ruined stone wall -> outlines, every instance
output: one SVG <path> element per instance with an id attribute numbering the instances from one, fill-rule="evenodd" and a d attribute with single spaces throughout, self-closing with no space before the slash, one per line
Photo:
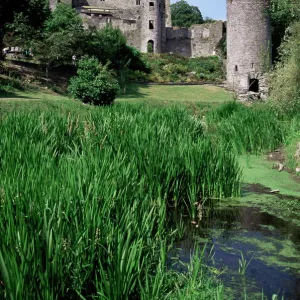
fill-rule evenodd
<path id="1" fill-rule="evenodd" d="M 219 43 L 223 37 L 224 31 L 224 25 L 222 21 L 217 21 L 217 22 L 198 25 L 193 25 L 190 29 L 191 33 L 192 55 L 190 56 L 194 57 L 207 56 L 216 55 L 217 49 Z"/>
<path id="2" fill-rule="evenodd" d="M 100 28 L 109 23 L 116 27 L 120 28 L 126 37 L 129 44 L 135 47 L 143 52 L 147 52 L 147 46 L 149 42 L 153 43 L 153 48 L 155 53 L 161 53 L 165 38 L 165 8 L 166 10 L 165 0 L 126 0 L 108 0 L 104 1 L 96 0 L 84 0 L 86 6 L 92 6 L 110 10 L 104 13 L 108 15 L 83 12 L 82 15 L 88 25 L 91 25 Z M 74 6 L 77 6 L 79 12 L 82 5 L 79 5 L 81 0 L 76 0 Z"/>
<path id="3" fill-rule="evenodd" d="M 189 29 L 190 28 L 167 28 L 166 32 L 167 32 L 165 52 L 168 53 L 172 53 L 185 56 L 187 57 L 191 57 L 192 55 L 191 42 L 191 33 Z"/>
<path id="4" fill-rule="evenodd" d="M 251 88 L 250 83 L 253 78 L 259 80 L 259 88 L 260 90 L 266 86 L 262 76 L 271 63 L 271 38 L 270 23 L 266 11 L 267 0 L 227 0 L 227 81 L 229 86 L 233 89 L 241 93 L 247 93 Z"/>
<path id="5" fill-rule="evenodd" d="M 189 28 L 171 28 L 171 17 L 170 0 L 107 0 L 103 1 L 99 0 L 61 0 L 71 4 L 76 8 L 83 18 L 85 27 L 94 26 L 92 27 L 102 28 L 108 24 L 120 28 L 126 37 L 129 44 L 143 52 L 147 52 L 147 48 L 149 42 L 153 44 L 154 53 L 171 52 L 189 57 L 213 55 L 215 47 L 222 37 L 222 22 L 218 22 L 210 24 L 196 25 Z M 50 0 L 51 9 L 55 7 L 57 0 Z M 82 8 L 82 6 L 90 6 L 90 9 Z"/>
<path id="6" fill-rule="evenodd" d="M 172 27 L 171 9 L 170 0 L 165 0 L 165 27 Z"/>
<path id="7" fill-rule="evenodd" d="M 216 54 L 216 49 L 224 34 L 224 23 L 221 21 L 216 21 L 218 22 L 197 25 L 193 25 L 191 28 L 167 28 L 166 45 L 165 52 L 172 52 L 181 55 L 190 57 L 209 56 Z"/>
<path id="8" fill-rule="evenodd" d="M 95 27 L 99 29 L 104 28 L 108 24 L 112 24 L 112 26 L 120 28 L 120 29 L 126 37 L 128 44 L 140 50 L 141 48 L 141 21 L 139 20 L 127 20 L 119 18 L 114 18 L 111 16 L 101 16 L 93 15 L 81 14 L 85 27 L 91 26 Z"/>

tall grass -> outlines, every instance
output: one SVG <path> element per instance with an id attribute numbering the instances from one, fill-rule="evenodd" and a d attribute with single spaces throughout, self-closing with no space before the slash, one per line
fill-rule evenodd
<path id="1" fill-rule="evenodd" d="M 223 150 L 222 145 L 217 146 L 204 136 L 201 124 L 184 110 L 172 108 L 158 110 L 117 104 L 114 108 L 95 109 L 91 112 L 75 110 L 67 115 L 49 111 L 12 114 L 0 120 L 0 241 L 0 297 L 11 299 L 162 299 L 172 292 L 170 285 L 165 285 L 167 245 L 171 234 L 166 227 L 166 211 L 169 206 L 188 209 L 191 215 L 195 214 L 194 201 L 207 197 L 226 197 L 238 194 L 240 173 L 234 155 Z"/>
<path id="2" fill-rule="evenodd" d="M 247 107 L 245 105 L 235 102 L 230 102 L 222 105 L 207 116 L 207 126 L 209 134 L 214 137 L 215 143 L 222 144 L 229 149 L 233 149 L 237 153 L 241 154 L 247 152 L 256 154 L 265 151 L 271 151 L 277 148 L 283 143 L 286 130 L 286 127 L 284 123 L 280 121 L 274 111 L 265 106 L 263 108 Z"/>

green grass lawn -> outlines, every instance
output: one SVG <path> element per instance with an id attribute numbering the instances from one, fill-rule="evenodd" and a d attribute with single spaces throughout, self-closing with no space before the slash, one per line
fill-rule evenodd
<path id="1" fill-rule="evenodd" d="M 210 85 L 192 86 L 175 86 L 153 85 L 130 85 L 127 89 L 127 93 L 124 95 L 120 95 L 116 100 L 116 104 L 120 103 L 143 104 L 158 106 L 165 105 L 184 105 L 195 111 L 206 109 L 224 102 L 232 100 L 232 95 L 222 88 Z M 48 90 L 41 90 L 26 92 L 22 91 L 0 92 L 0 113 L 18 110 L 29 110 L 55 108 L 73 109 L 77 107 L 82 109 L 82 104 L 69 98 L 66 96 L 59 95 Z M 89 108 L 89 106 L 85 106 L 85 110 Z"/>
<path id="2" fill-rule="evenodd" d="M 119 103 L 125 101 L 134 103 L 143 101 L 144 102 L 159 102 L 164 101 L 167 103 L 195 103 L 199 102 L 218 103 L 229 101 L 233 99 L 232 95 L 222 88 L 216 86 L 210 85 L 194 85 L 190 86 L 172 85 L 132 85 L 128 87 L 126 95 L 121 95 L 118 99 Z"/>
<path id="3" fill-rule="evenodd" d="M 295 176 L 292 175 L 285 171 L 281 172 L 278 171 L 278 168 L 273 169 L 274 162 L 266 160 L 266 155 L 255 156 L 255 155 L 248 156 L 244 155 L 240 157 L 239 162 L 243 170 L 244 177 L 243 180 L 245 183 L 254 184 L 260 184 L 273 190 L 279 190 L 281 194 L 293 196 L 300 197 L 300 188 L 299 183 L 295 180 Z"/>

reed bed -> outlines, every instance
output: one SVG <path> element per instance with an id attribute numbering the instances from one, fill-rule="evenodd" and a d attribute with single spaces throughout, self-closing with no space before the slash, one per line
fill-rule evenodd
<path id="1" fill-rule="evenodd" d="M 185 109 L 176 108 L 152 109 L 140 106 L 117 105 L 111 108 L 97 108 L 80 112 L 77 108 L 67 114 L 57 111 L 18 113 L 8 115 L 0 121 L 0 217 L 1 236 L 0 251 L 0 298 L 12 299 L 149 299 L 180 298 L 183 293 L 178 286 L 167 283 L 178 278 L 169 274 L 166 265 L 168 246 L 174 235 L 166 226 L 166 215 L 169 208 L 187 209 L 192 217 L 196 214 L 194 202 L 211 197 L 226 197 L 238 195 L 240 190 L 240 171 L 233 153 L 224 150 L 223 145 L 216 145 L 204 136 L 201 123 L 187 113 Z M 209 281 L 202 280 L 197 286 L 198 291 L 205 290 L 206 299 L 216 298 L 216 290 L 207 288 Z M 194 274 L 192 286 L 196 286 Z"/>
<path id="2" fill-rule="evenodd" d="M 265 106 L 261 108 L 253 107 L 247 107 L 241 103 L 233 102 L 225 103 L 207 115 L 207 126 L 209 135 L 212 137 L 215 143 L 221 144 L 230 151 L 240 154 L 245 153 L 250 153 L 257 154 L 266 151 L 271 151 L 282 145 L 287 128 L 286 124 L 279 119 L 273 110 Z"/>

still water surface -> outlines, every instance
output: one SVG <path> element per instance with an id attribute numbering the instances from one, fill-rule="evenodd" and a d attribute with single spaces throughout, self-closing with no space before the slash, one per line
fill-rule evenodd
<path id="1" fill-rule="evenodd" d="M 245 289 L 247 293 L 247 299 L 261 299 L 262 291 L 266 299 L 272 299 L 272 294 L 277 294 L 281 300 L 282 295 L 285 300 L 290 299 L 300 300 L 300 228 L 294 224 L 253 207 L 217 207 L 210 206 L 203 210 L 202 217 L 195 225 L 191 224 L 190 220 L 185 220 L 186 224 L 185 231 L 182 238 L 177 242 L 170 256 L 177 256 L 180 261 L 188 263 L 196 246 L 203 248 L 206 244 L 206 263 L 215 269 L 227 290 L 227 294 L 232 299 L 243 299 Z M 239 273 L 239 261 L 243 256 L 247 262 L 251 261 L 247 268 L 244 276 Z M 185 270 L 179 263 L 175 268 Z M 175 215 L 175 219 L 179 217 Z"/>

